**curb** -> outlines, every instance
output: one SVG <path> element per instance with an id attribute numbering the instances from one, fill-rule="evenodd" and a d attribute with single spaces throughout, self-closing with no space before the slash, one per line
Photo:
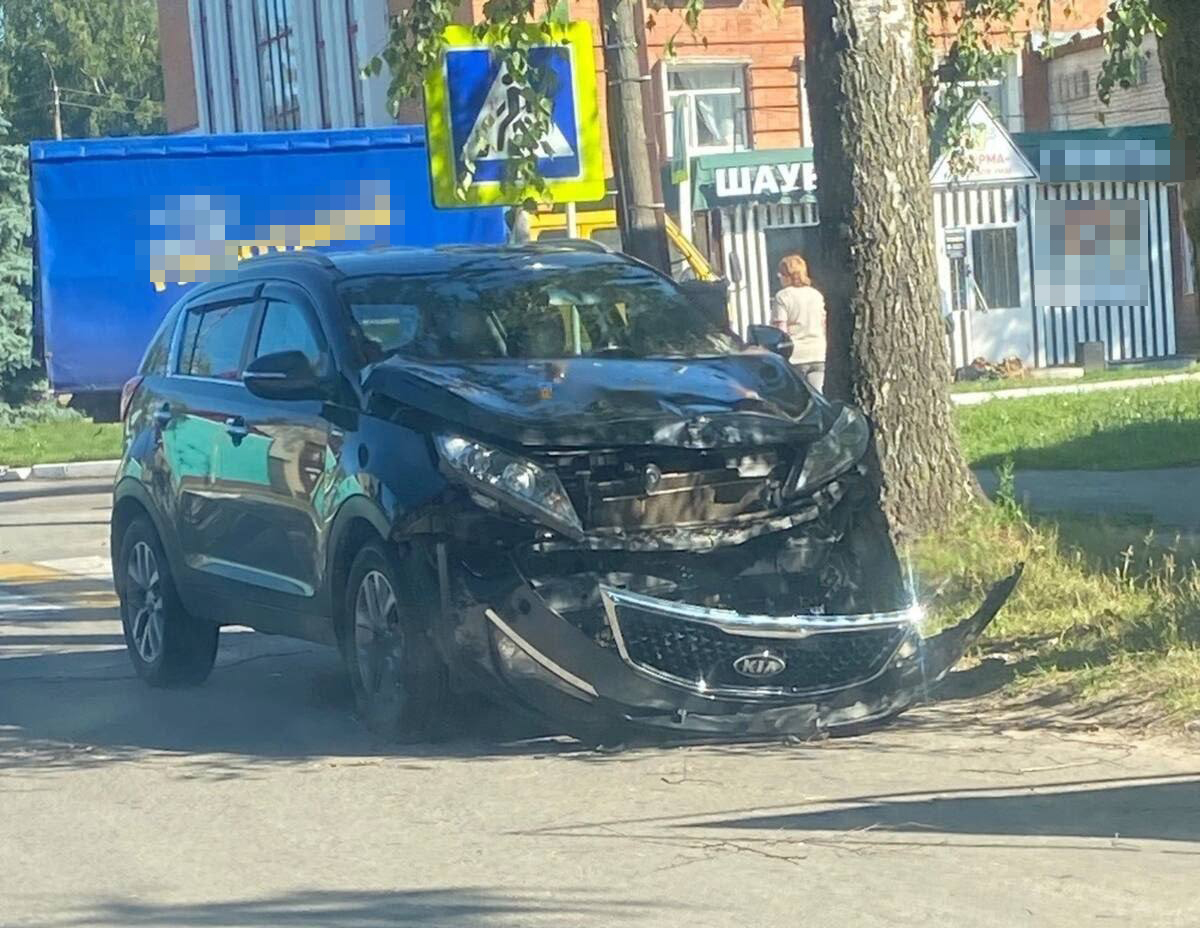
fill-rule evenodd
<path id="1" fill-rule="evenodd" d="M 9 467 L 0 465 L 0 482 L 24 481 L 29 479 L 46 480 L 56 480 L 111 477 L 115 475 L 121 463 L 118 459 L 76 462 L 48 463 L 22 467 Z"/>

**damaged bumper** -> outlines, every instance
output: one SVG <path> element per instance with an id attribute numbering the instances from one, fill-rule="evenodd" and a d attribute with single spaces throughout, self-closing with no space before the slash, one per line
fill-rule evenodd
<path id="1" fill-rule="evenodd" d="M 791 735 L 806 738 L 891 717 L 920 701 L 951 668 L 996 615 L 1018 582 L 1021 568 L 994 586 L 974 615 L 930 637 L 922 634 L 925 618 L 921 608 L 853 615 L 757 615 L 695 605 L 601 585 L 601 634 L 589 634 L 547 604 L 533 584 L 520 580 L 499 596 L 478 595 L 457 583 L 458 638 L 497 682 L 529 707 L 588 729 L 632 726 L 669 732 L 745 737 Z"/>

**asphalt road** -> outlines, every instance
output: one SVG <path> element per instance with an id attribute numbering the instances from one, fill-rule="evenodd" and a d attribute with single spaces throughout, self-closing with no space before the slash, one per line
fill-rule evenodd
<path id="1" fill-rule="evenodd" d="M 442 744 L 395 748 L 371 743 L 351 717 L 349 696 L 332 652 L 237 630 L 224 633 L 219 666 L 206 686 L 195 690 L 152 692 L 134 679 L 123 651 L 104 559 L 104 496 L 96 484 L 54 484 L 46 496 L 0 488 L 0 757 L 0 926 L 508 926 L 855 926 L 1197 925 L 1200 921 L 1194 878 L 1200 865 L 1200 763 L 1192 746 L 1094 732 L 1056 720 L 1053 712 L 999 716 L 969 700 L 939 703 L 869 735 L 820 743 L 644 747 L 603 754 L 489 718 Z"/>

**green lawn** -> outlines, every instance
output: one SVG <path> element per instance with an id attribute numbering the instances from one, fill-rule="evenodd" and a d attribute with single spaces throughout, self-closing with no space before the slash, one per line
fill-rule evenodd
<path id="1" fill-rule="evenodd" d="M 1010 459 L 1016 469 L 1066 469 L 1121 470 L 1200 465 L 1200 382 L 1187 382 L 1140 388 L 1084 394 L 1061 394 L 988 401 L 978 405 L 955 408 L 963 448 L 972 466 L 993 469 Z"/>
<path id="2" fill-rule="evenodd" d="M 958 382 L 951 385 L 951 393 L 989 392 L 1038 387 L 1072 386 L 1081 384 L 1132 379 L 1142 379 L 1184 374 L 1200 374 L 1200 362 L 1181 367 L 1143 366 L 1122 367 L 1088 373 L 1080 377 L 1065 379 L 1046 377 L 1034 377 Z"/>
<path id="3" fill-rule="evenodd" d="M 1028 521 L 1011 500 L 992 507 L 978 506 L 944 534 L 923 539 L 912 552 L 921 589 L 939 591 L 934 617 L 945 622 L 971 614 L 989 586 L 1019 561 L 1026 566 L 1021 583 L 976 650 L 976 656 L 1001 662 L 1001 672 L 984 674 L 980 690 L 996 689 L 1058 691 L 1077 703 L 1095 706 L 1138 702 L 1144 706 L 1147 721 L 1185 724 L 1200 714 L 1200 573 L 1193 562 L 1198 550 L 1196 538 L 1159 537 L 1139 527 L 1077 517 Z"/>
<path id="4" fill-rule="evenodd" d="M 96 460 L 120 458 L 122 450 L 122 427 L 120 423 L 96 423 L 82 418 L 73 420 L 40 422 L 10 427 L 0 427 L 0 466 L 26 466 L 30 464 Z"/>

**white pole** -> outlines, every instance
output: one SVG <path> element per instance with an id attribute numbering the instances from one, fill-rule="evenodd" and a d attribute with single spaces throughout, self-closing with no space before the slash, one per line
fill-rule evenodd
<path id="1" fill-rule="evenodd" d="M 690 175 L 680 182 L 678 191 L 679 203 L 680 230 L 682 234 L 689 242 L 693 242 L 693 216 L 691 182 Z"/>
<path id="2" fill-rule="evenodd" d="M 566 203 L 566 213 L 567 233 L 569 239 L 577 239 L 579 236 L 576 209 L 576 205 L 574 201 L 570 201 Z"/>

